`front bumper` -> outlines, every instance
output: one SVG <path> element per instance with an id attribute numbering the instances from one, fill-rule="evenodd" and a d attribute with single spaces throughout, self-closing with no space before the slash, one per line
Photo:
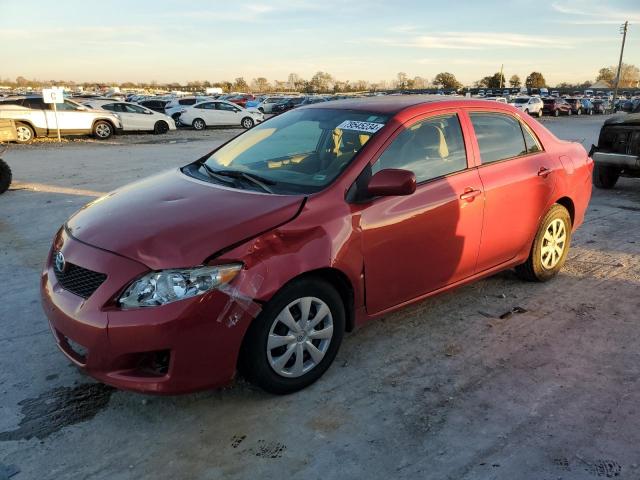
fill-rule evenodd
<path id="1" fill-rule="evenodd" d="M 174 394 L 218 387 L 227 384 L 234 376 L 241 343 L 250 321 L 257 313 L 233 295 L 216 290 L 207 294 L 162 306 L 127 310 L 116 308 L 114 301 L 127 284 L 150 269 L 140 263 L 85 244 L 61 231 L 55 240 L 41 278 L 42 304 L 58 346 L 73 363 L 101 382 L 123 389 L 147 393 Z M 107 274 L 107 279 L 86 300 L 62 288 L 57 280 L 52 264 L 53 251 L 61 251 L 68 263 Z"/>

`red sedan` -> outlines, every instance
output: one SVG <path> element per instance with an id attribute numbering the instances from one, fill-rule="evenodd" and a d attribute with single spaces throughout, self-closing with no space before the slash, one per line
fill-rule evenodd
<path id="1" fill-rule="evenodd" d="M 549 281 L 565 263 L 573 231 L 582 223 L 591 193 L 592 161 L 581 145 L 559 140 L 535 120 L 512 107 L 493 102 L 409 96 L 391 97 L 321 103 L 287 112 L 249 130 L 195 162 L 124 187 L 93 202 L 72 216 L 56 235 L 41 280 L 43 304 L 57 343 L 70 360 L 100 381 L 120 388 L 153 393 L 179 393 L 220 386 L 230 382 L 238 370 L 265 390 L 278 393 L 293 392 L 314 382 L 331 366 L 345 333 L 368 321 L 409 304 L 512 267 L 527 281 Z"/>

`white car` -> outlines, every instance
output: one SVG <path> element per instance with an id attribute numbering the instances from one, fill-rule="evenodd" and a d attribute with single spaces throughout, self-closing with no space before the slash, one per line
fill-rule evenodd
<path id="1" fill-rule="evenodd" d="M 84 105 L 90 108 L 112 112 L 120 118 L 123 131 L 149 131 L 158 134 L 163 134 L 170 130 L 175 130 L 176 126 L 175 122 L 171 117 L 139 105 L 127 102 L 115 102 L 111 100 L 92 100 L 84 103 Z"/>
<path id="2" fill-rule="evenodd" d="M 195 130 L 202 130 L 209 126 L 241 126 L 248 129 L 253 127 L 257 123 L 264 121 L 264 114 L 256 109 L 246 109 L 234 103 L 222 100 L 215 100 L 201 102 L 189 107 L 183 108 L 179 118 L 180 124 L 192 126 Z"/>
<path id="3" fill-rule="evenodd" d="M 178 118 L 185 107 L 192 106 L 203 101 L 214 100 L 214 99 L 210 97 L 196 96 L 189 96 L 187 97 L 175 98 L 169 101 L 165 106 L 165 114 L 169 116 L 174 119 L 177 123 Z"/>
<path id="4" fill-rule="evenodd" d="M 259 110 L 264 113 L 272 113 L 272 109 L 274 105 L 283 101 L 288 97 L 278 96 L 272 96 L 270 97 L 266 97 L 255 107 Z"/>
<path id="5" fill-rule="evenodd" d="M 62 135 L 83 135 L 92 134 L 98 139 L 105 140 L 122 128 L 120 119 L 113 113 L 101 110 L 94 110 L 67 99 L 62 103 L 56 104 L 56 112 L 50 104 L 44 103 L 42 96 L 35 95 L 11 97 L 0 100 L 0 119 L 11 119 L 15 121 L 18 138 L 18 143 L 26 143 L 37 137 L 52 137 L 57 135 L 58 127 Z"/>
<path id="6" fill-rule="evenodd" d="M 536 96 L 530 97 L 518 97 L 513 101 L 512 105 L 516 108 L 528 114 L 533 116 L 542 117 L 543 102 L 541 98 Z"/>

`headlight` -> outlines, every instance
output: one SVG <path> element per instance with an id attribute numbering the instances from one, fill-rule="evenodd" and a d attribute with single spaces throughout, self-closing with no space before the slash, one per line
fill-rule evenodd
<path id="1" fill-rule="evenodd" d="M 230 282 L 239 272 L 242 268 L 241 263 L 215 266 L 202 266 L 190 269 L 174 269 L 152 272 L 133 282 L 118 300 L 119 305 L 124 308 L 150 307 L 167 304 L 176 301 L 200 295 L 225 284 Z"/>

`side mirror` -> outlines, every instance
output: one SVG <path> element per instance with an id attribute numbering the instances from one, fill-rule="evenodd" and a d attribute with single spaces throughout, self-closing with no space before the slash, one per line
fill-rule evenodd
<path id="1" fill-rule="evenodd" d="M 414 173 L 408 170 L 396 169 L 384 169 L 373 175 L 369 181 L 367 188 L 368 194 L 372 196 L 401 196 L 410 195 L 414 193 L 416 189 L 416 178 Z"/>

